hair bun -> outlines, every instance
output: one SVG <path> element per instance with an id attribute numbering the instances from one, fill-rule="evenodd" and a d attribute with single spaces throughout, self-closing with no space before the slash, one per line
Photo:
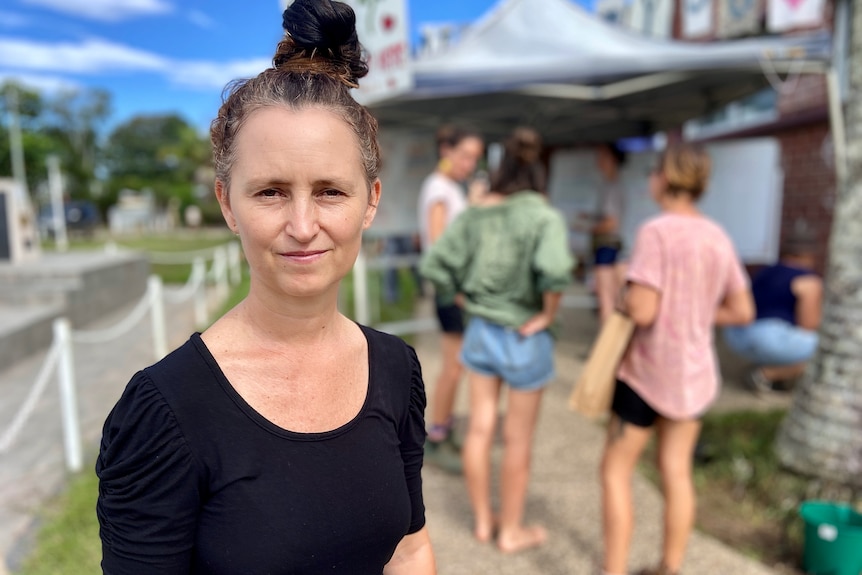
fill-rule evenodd
<path id="1" fill-rule="evenodd" d="M 529 165 L 539 160 L 542 149 L 542 144 L 541 137 L 535 130 L 525 127 L 520 127 L 515 129 L 511 137 L 510 144 L 510 150 L 513 156 L 522 164 Z"/>
<path id="2" fill-rule="evenodd" d="M 283 13 L 282 25 L 286 33 L 286 38 L 279 44 L 273 63 L 276 68 L 289 68 L 296 71 L 308 71 L 332 74 L 351 86 L 357 86 L 357 80 L 368 74 L 368 68 L 362 55 L 362 48 L 356 32 L 356 18 L 353 9 L 345 3 L 331 0 L 295 0 Z M 328 61 L 328 65 L 319 61 Z"/>

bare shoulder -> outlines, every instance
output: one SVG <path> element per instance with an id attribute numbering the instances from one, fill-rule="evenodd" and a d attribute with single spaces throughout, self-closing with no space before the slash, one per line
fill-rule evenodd
<path id="1" fill-rule="evenodd" d="M 795 278 L 791 283 L 791 291 L 798 297 L 821 297 L 823 290 L 823 279 L 814 274 L 808 274 Z"/>

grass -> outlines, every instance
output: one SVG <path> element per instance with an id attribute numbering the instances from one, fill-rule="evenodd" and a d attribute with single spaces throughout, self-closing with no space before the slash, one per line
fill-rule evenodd
<path id="1" fill-rule="evenodd" d="M 20 571 L 20 575 L 88 575 L 100 572 L 101 546 L 98 533 L 99 529 L 95 513 L 98 481 L 90 465 L 91 471 L 80 474 L 73 478 L 66 492 L 44 510 L 41 518 L 44 523 L 37 536 L 36 551 L 29 555 Z"/>
<path id="2" fill-rule="evenodd" d="M 156 235 L 144 235 L 110 240 L 115 242 L 120 248 L 146 252 L 165 253 L 191 252 L 210 248 L 225 244 L 235 238 L 228 230 L 203 230 L 193 231 L 183 230 L 176 233 Z M 160 264 L 152 263 L 151 267 L 152 273 L 159 275 L 165 284 L 182 284 L 186 282 L 191 272 L 191 264 Z M 75 237 L 70 239 L 69 246 L 70 250 L 105 250 L 106 240 L 102 238 Z M 44 249 L 53 250 L 53 244 L 48 244 Z"/>
<path id="3" fill-rule="evenodd" d="M 800 562 L 803 542 L 803 524 L 798 515 L 799 504 L 804 500 L 810 484 L 807 480 L 782 468 L 772 447 L 780 424 L 785 415 L 784 409 L 765 412 L 745 411 L 708 415 L 704 418 L 699 451 L 694 471 L 694 477 L 698 498 L 698 528 L 746 554 L 787 573 L 795 573 Z M 647 476 L 658 484 L 658 473 L 653 463 L 655 450 L 651 446 L 642 466 Z"/>

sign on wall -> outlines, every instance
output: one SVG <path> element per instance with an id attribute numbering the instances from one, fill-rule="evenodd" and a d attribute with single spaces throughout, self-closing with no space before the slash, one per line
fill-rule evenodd
<path id="1" fill-rule="evenodd" d="M 764 9 L 763 0 L 719 0 L 719 17 L 717 35 L 721 38 L 726 38 L 757 34 L 762 31 L 762 20 Z"/>
<path id="2" fill-rule="evenodd" d="M 770 32 L 783 32 L 798 28 L 820 27 L 824 22 L 825 0 L 768 0 L 767 26 Z"/>
<path id="3" fill-rule="evenodd" d="M 344 0 L 354 8 L 356 15 L 356 27 L 359 39 L 367 54 L 369 69 L 369 74 L 360 81 L 360 87 L 355 93 L 356 100 L 365 105 L 390 98 L 413 88 L 409 39 L 409 26 L 406 0 Z"/>
<path id="4" fill-rule="evenodd" d="M 714 9 L 713 0 L 682 0 L 682 34 L 684 38 L 697 38 L 710 35 L 713 31 L 713 11 Z"/>
<path id="5" fill-rule="evenodd" d="M 672 36 L 672 28 L 675 3 L 673 0 L 634 0 L 631 6 L 629 14 L 629 27 L 643 35 L 652 38 L 667 39 Z"/>
<path id="6" fill-rule="evenodd" d="M 0 178 L 0 261 L 16 263 L 37 258 L 40 254 L 40 244 L 32 205 L 24 188 L 16 180 L 5 178 Z"/>

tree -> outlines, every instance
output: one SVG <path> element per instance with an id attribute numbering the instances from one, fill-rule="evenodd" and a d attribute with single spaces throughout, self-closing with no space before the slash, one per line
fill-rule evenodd
<path id="1" fill-rule="evenodd" d="M 209 142 L 181 117 L 175 114 L 160 115 L 139 115 L 116 127 L 107 139 L 105 162 L 109 172 L 108 197 L 114 198 L 123 187 L 138 190 L 151 189 L 159 203 L 164 205 L 172 198 L 177 198 L 183 205 L 194 202 L 195 179 L 198 169 L 202 166 L 209 164 L 210 153 Z"/>
<path id="2" fill-rule="evenodd" d="M 58 144 L 61 163 L 66 180 L 67 193 L 73 198 L 88 198 L 91 194 L 91 187 L 96 178 L 96 168 L 100 161 L 101 149 L 99 143 L 101 131 L 111 112 L 111 97 L 109 93 L 100 89 L 62 91 L 49 101 L 43 121 L 43 131 Z"/>
<path id="3" fill-rule="evenodd" d="M 856 8 L 852 17 L 849 66 L 851 87 L 847 110 L 847 181 L 839 183 L 830 242 L 830 259 L 827 273 L 820 347 L 801 382 L 792 406 L 780 430 L 776 445 L 780 460 L 788 467 L 803 474 L 848 486 L 855 489 L 862 488 L 862 256 L 862 131 L 862 10 Z"/>

